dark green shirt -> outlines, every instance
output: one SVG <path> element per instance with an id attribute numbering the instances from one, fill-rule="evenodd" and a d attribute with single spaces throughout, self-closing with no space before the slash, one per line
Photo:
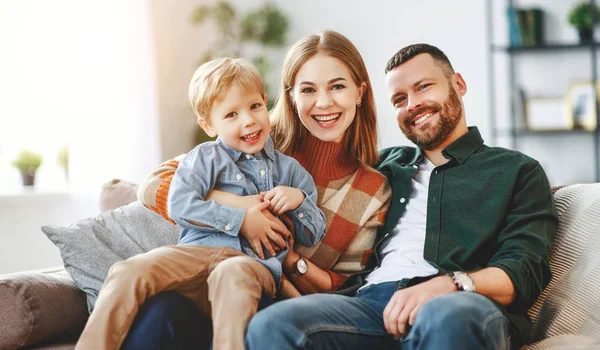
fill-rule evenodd
<path id="1" fill-rule="evenodd" d="M 514 302 L 508 308 L 496 303 L 513 324 L 512 345 L 521 346 L 531 329 L 531 322 L 527 315 L 528 310 L 551 279 L 548 260 L 548 254 L 557 224 L 557 215 L 548 179 L 539 163 L 519 152 L 485 145 L 477 128 L 472 126 L 467 133 L 441 152 L 449 162 L 435 168 L 432 172 L 429 184 L 424 258 L 442 274 L 452 271 L 464 271 L 471 272 L 490 267 L 497 267 L 505 271 L 512 281 L 517 294 Z M 411 180 L 419 168 L 424 156 L 420 149 L 412 147 L 394 147 L 382 150 L 376 169 L 386 176 L 392 187 L 391 206 L 376 246 L 378 248 L 398 223 L 410 199 L 412 187 Z M 352 291 L 363 282 L 363 277 L 380 263 L 379 252 L 377 248 L 369 267 L 361 276 L 353 276 L 342 288 L 347 287 L 346 291 Z"/>

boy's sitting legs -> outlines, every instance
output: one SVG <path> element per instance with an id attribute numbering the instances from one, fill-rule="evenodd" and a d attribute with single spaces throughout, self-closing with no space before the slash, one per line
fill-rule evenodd
<path id="1" fill-rule="evenodd" d="M 276 292 L 275 281 L 271 272 L 261 263 L 255 259 L 248 256 L 236 256 L 220 262 L 210 274 L 207 281 L 208 287 L 208 297 L 211 303 L 213 326 L 213 345 L 215 349 L 244 349 L 244 337 L 248 323 L 253 315 L 257 312 L 262 295 L 274 297 Z"/>

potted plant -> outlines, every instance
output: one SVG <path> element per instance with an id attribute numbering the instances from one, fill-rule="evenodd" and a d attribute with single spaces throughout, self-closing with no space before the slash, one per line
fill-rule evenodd
<path id="1" fill-rule="evenodd" d="M 68 166 L 69 168 L 69 149 L 67 144 L 65 144 L 58 150 L 57 159 L 57 165 L 59 165 L 64 170 L 66 179 L 68 180 L 69 171 Z"/>
<path id="2" fill-rule="evenodd" d="M 42 162 L 42 156 L 38 153 L 26 150 L 21 150 L 16 158 L 13 160 L 12 165 L 16 167 L 21 173 L 24 186 L 33 186 L 35 181 L 35 175 L 37 170 L 40 166 Z"/>
<path id="3" fill-rule="evenodd" d="M 580 42 L 584 43 L 593 41 L 593 25 L 600 23 L 600 11 L 597 7 L 592 5 L 589 1 L 585 1 L 578 4 L 571 9 L 568 16 L 568 22 L 578 30 Z M 592 16 L 595 12 L 595 21 L 592 20 Z"/>

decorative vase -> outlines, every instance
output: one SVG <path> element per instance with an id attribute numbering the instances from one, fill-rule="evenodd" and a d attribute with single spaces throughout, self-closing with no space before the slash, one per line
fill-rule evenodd
<path id="1" fill-rule="evenodd" d="M 591 28 L 579 28 L 578 31 L 580 42 L 581 43 L 591 43 L 593 40 L 593 29 Z"/>
<path id="2" fill-rule="evenodd" d="M 23 172 L 21 173 L 22 177 L 23 186 L 28 187 L 33 186 L 35 181 L 35 176 L 30 174 L 29 172 Z"/>
<path id="3" fill-rule="evenodd" d="M 33 186 L 35 182 L 35 176 L 37 169 L 31 168 L 29 169 L 21 172 L 23 186 L 28 187 Z"/>

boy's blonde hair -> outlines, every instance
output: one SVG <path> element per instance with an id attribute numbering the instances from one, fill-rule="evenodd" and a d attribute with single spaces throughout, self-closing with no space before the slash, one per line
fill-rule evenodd
<path id="1" fill-rule="evenodd" d="M 281 90 L 271 114 L 271 122 L 272 126 L 271 135 L 277 149 L 288 155 L 292 155 L 300 149 L 301 143 L 305 140 L 309 132 L 300 122 L 292 96 L 292 91 L 296 75 L 303 64 L 318 53 L 322 53 L 340 60 L 349 70 L 355 83 L 358 87 L 364 82 L 366 87 L 362 97 L 361 104 L 357 108 L 356 115 L 353 121 L 346 131 L 342 141 L 347 151 L 362 164 L 372 166 L 377 160 L 377 129 L 375 103 L 368 73 L 362 57 L 352 42 L 341 34 L 334 31 L 325 31 L 312 35 L 306 36 L 295 44 L 289 51 L 285 59 L 283 66 L 281 85 Z"/>
<path id="2" fill-rule="evenodd" d="M 195 72 L 190 82 L 188 95 L 194 114 L 199 118 L 207 119 L 213 104 L 216 100 L 221 98 L 234 83 L 239 85 L 242 89 L 250 91 L 257 91 L 264 97 L 265 92 L 263 79 L 258 71 L 254 66 L 244 59 L 220 58 L 202 64 Z"/>

